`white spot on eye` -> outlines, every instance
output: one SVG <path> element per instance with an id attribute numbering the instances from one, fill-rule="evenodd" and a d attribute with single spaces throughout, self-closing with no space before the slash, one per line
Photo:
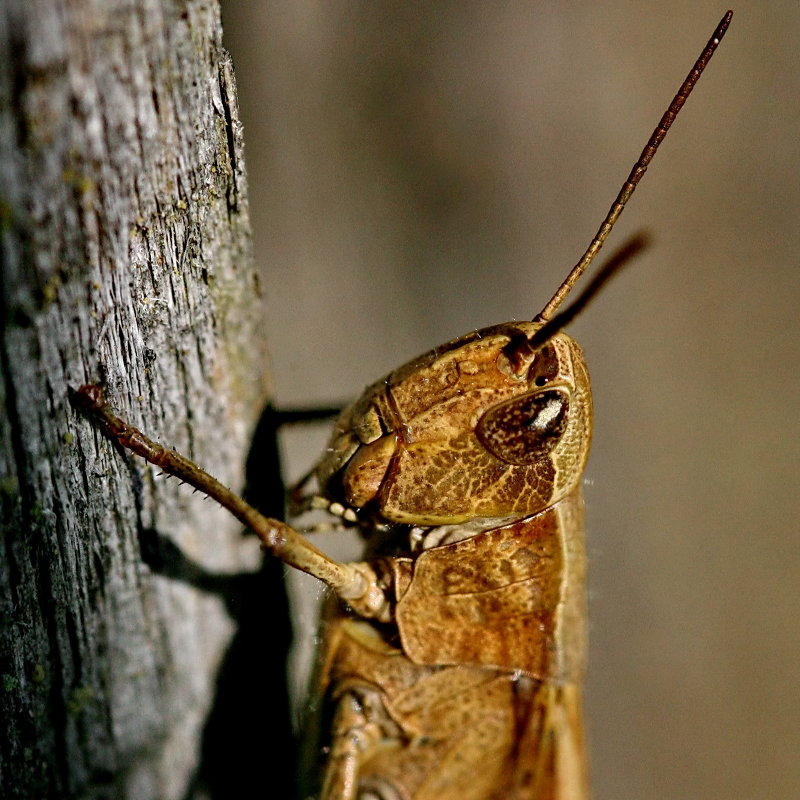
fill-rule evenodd
<path id="1" fill-rule="evenodd" d="M 529 423 L 529 428 L 533 430 L 547 430 L 551 423 L 556 419 L 562 408 L 562 400 L 554 398 L 547 401 L 546 403 Z"/>

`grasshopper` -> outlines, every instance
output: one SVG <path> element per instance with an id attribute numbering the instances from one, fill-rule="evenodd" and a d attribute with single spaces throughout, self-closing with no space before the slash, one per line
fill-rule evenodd
<path id="1" fill-rule="evenodd" d="M 305 479 L 294 493 L 302 507 L 322 507 L 360 529 L 367 544 L 363 562 L 341 564 L 322 553 L 291 525 L 267 518 L 183 456 L 152 441 L 112 413 L 99 386 L 85 385 L 71 395 L 76 406 L 91 416 L 109 438 L 218 501 L 260 537 L 264 548 L 287 564 L 315 576 L 333 590 L 324 616 L 318 680 L 324 718 L 312 749 L 322 777 L 307 790 L 326 800 L 584 800 L 589 793 L 581 707 L 581 686 L 586 646 L 585 561 L 581 481 L 592 434 L 591 391 L 582 349 L 563 329 L 601 285 L 598 278 L 566 312 L 557 310 L 599 250 L 728 27 L 731 11 L 726 13 L 654 131 L 585 254 L 533 321 L 505 323 L 467 334 L 414 359 L 371 386 L 337 418 L 328 449 L 313 470 L 319 492 L 304 494 Z"/>

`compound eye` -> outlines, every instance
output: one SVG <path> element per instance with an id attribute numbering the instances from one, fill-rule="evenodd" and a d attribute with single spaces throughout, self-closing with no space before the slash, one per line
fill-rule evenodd
<path id="1" fill-rule="evenodd" d="M 486 410 L 476 426 L 476 435 L 487 450 L 503 461 L 516 465 L 531 465 L 554 448 L 568 423 L 569 398 L 566 392 L 558 390 L 548 390 L 511 399 Z"/>

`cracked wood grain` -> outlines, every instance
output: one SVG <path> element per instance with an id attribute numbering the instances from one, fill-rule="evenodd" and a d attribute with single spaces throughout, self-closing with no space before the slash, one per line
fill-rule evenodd
<path id="1" fill-rule="evenodd" d="M 0 560 L 0 771 L 3 796 L 162 798 L 185 797 L 197 772 L 202 728 L 213 698 L 215 674 L 234 629 L 221 596 L 159 574 L 141 558 L 143 533 L 156 530 L 197 572 L 223 575 L 255 568 L 259 557 L 223 514 L 130 460 L 122 460 L 68 405 L 66 387 L 100 379 L 125 414 L 163 441 L 190 453 L 231 487 L 241 488 L 247 442 L 267 393 L 259 286 L 252 268 L 242 142 L 231 63 L 222 46 L 218 3 L 201 1 L 8 1 L 0 14 L 0 46 L 7 55 L 0 64 L 0 223 L 2 227 L 2 328 L 0 334 L 0 516 L 3 533 Z"/>

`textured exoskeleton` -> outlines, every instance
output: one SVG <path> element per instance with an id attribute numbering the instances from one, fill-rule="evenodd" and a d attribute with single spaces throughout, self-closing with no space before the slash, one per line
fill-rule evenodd
<path id="1" fill-rule="evenodd" d="M 583 669 L 585 641 L 584 554 L 580 481 L 591 437 L 591 393 L 581 348 L 562 332 L 534 351 L 528 341 L 541 324 L 518 322 L 473 332 L 408 363 L 371 387 L 339 418 L 329 447 L 316 472 L 326 497 L 358 510 L 369 544 L 370 559 L 392 599 L 391 622 L 379 628 L 331 609 L 326 620 L 321 684 L 336 705 L 323 798 L 359 797 L 480 800 L 492 798 L 586 797 L 579 685 Z"/>

